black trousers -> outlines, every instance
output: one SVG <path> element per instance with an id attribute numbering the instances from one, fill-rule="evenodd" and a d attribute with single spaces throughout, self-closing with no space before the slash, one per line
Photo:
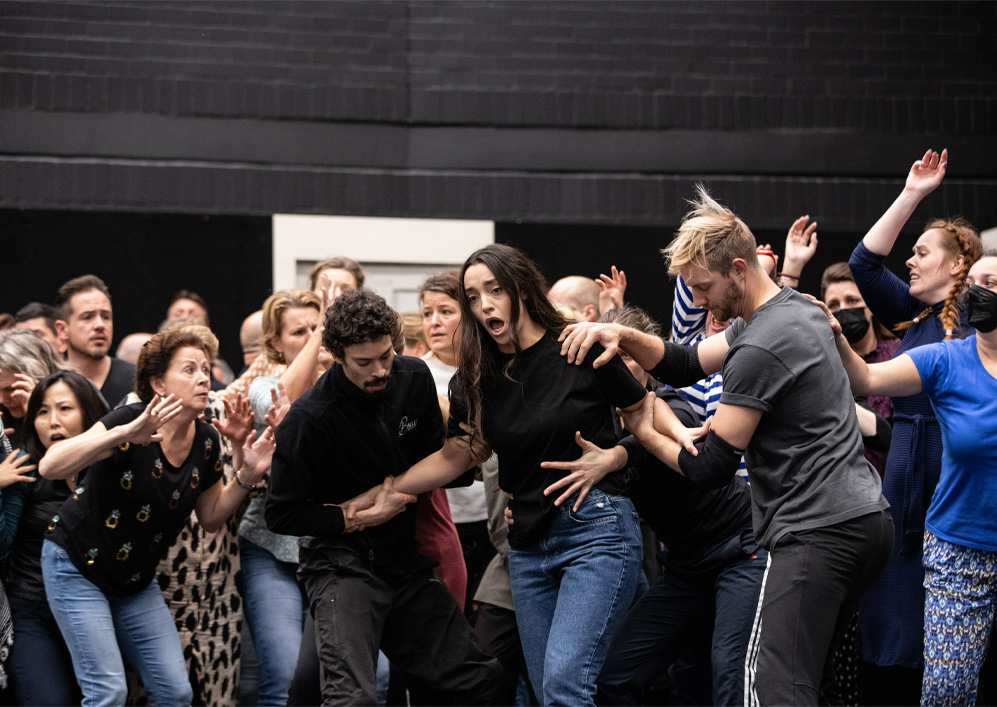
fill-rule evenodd
<path id="1" fill-rule="evenodd" d="M 750 703 L 764 705 L 817 705 L 821 691 L 829 688 L 834 681 L 833 658 L 834 650 L 856 610 L 862 593 L 884 569 L 892 549 L 894 524 L 887 510 L 862 516 L 833 525 L 783 536 L 770 551 L 770 564 L 762 590 L 760 617 L 753 630 L 749 653 Z"/>
<path id="2" fill-rule="evenodd" d="M 371 705 L 376 703 L 376 661 L 379 648 L 413 680 L 432 686 L 453 703 L 469 705 L 490 703 L 502 671 L 498 662 L 484 653 L 477 645 L 470 627 L 450 593 L 428 568 L 392 582 L 374 574 L 361 559 L 350 553 L 340 552 L 317 559 L 314 554 L 303 564 L 299 574 L 307 595 L 316 630 L 324 705 Z"/>

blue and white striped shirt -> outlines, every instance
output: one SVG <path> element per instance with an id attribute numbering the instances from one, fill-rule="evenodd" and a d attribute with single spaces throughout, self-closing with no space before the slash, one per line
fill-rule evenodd
<path id="1" fill-rule="evenodd" d="M 672 341 L 684 346 L 690 346 L 706 338 L 706 326 L 707 310 L 694 306 L 692 294 L 682 277 L 678 275 L 676 282 L 672 321 Z M 678 393 L 689 403 L 702 424 L 715 413 L 720 401 L 723 387 L 722 372 L 719 371 L 689 386 L 677 389 Z M 747 477 L 746 465 L 742 456 L 738 471 L 739 476 Z"/>

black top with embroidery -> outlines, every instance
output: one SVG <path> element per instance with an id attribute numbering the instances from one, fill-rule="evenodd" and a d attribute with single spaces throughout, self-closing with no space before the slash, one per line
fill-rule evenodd
<path id="1" fill-rule="evenodd" d="M 119 595 L 132 595 L 142 590 L 154 579 L 157 565 L 173 542 L 191 513 L 202 490 L 209 488 L 222 478 L 218 436 L 210 425 L 197 419 L 192 449 L 179 468 L 170 465 L 158 443 L 143 445 L 125 443 L 113 449 L 112 456 L 91 466 L 70 499 L 65 502 L 49 527 L 47 538 L 63 547 L 81 574 L 104 592 Z M 100 420 L 108 429 L 131 422 L 141 414 L 146 405 L 139 403 L 117 408 Z"/>

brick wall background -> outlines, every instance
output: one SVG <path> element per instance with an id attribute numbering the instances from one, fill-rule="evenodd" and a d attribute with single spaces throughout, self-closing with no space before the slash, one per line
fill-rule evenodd
<path id="1" fill-rule="evenodd" d="M 827 253 L 845 253 L 894 197 L 911 162 L 928 147 L 951 149 L 949 177 L 911 220 L 914 232 L 929 215 L 963 213 L 983 228 L 997 224 L 997 2 L 771 2 L 760 0 L 697 2 L 508 0 L 372 1 L 243 0 L 190 3 L 161 0 L 100 2 L 0 1 L 0 206 L 9 229 L 22 229 L 18 214 L 39 210 L 263 216 L 278 212 L 493 219 L 500 222 L 499 237 L 556 253 L 571 250 L 574 237 L 593 225 L 614 226 L 621 257 L 635 257 L 626 245 L 641 242 L 642 227 L 667 235 L 678 224 L 695 181 L 705 181 L 759 233 L 779 235 L 802 212 L 818 217 Z"/>
<path id="2" fill-rule="evenodd" d="M 275 211 L 475 217 L 561 222 L 672 225 L 694 178 L 710 178 L 749 218 L 774 226 L 802 209 L 824 213 L 827 227 L 854 228 L 880 211 L 906 167 L 925 146 L 948 146 L 953 153 L 951 175 L 935 207 L 995 220 L 992 197 L 997 126 L 997 2 L 705 2 L 403 1 L 261 1 L 195 3 L 136 0 L 112 2 L 0 2 L 0 113 L 11 127 L 0 140 L 1 206 L 116 209 L 263 214 Z"/>

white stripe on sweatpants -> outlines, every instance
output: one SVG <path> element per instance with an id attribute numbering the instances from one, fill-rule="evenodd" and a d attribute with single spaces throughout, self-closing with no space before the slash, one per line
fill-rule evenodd
<path id="1" fill-rule="evenodd" d="M 759 701 L 755 689 L 755 677 L 757 662 L 758 649 L 760 638 L 762 619 L 761 615 L 766 583 L 772 560 L 771 552 L 768 557 L 760 591 L 745 661 L 744 707 L 758 707 Z"/>

